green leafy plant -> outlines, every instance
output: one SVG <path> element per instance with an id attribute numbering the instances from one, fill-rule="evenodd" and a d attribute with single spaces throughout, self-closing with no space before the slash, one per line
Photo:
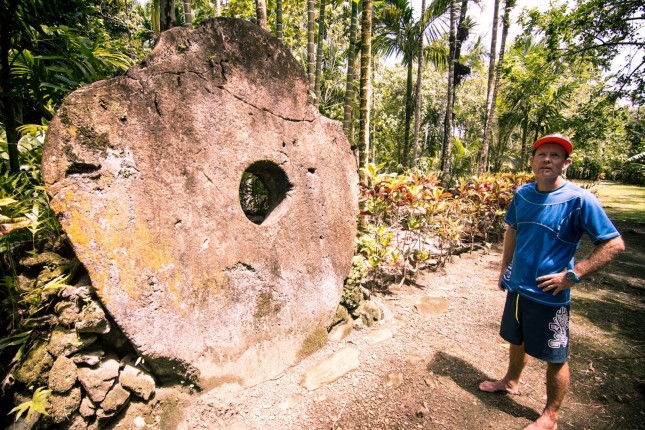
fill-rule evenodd
<path id="1" fill-rule="evenodd" d="M 21 417 L 23 413 L 27 412 L 26 419 L 29 420 L 35 411 L 36 412 L 46 415 L 50 415 L 46 412 L 45 406 L 52 391 L 44 388 L 46 387 L 39 387 L 34 392 L 31 400 L 23 403 L 13 408 L 10 413 L 16 413 L 15 420 L 16 421 Z"/>

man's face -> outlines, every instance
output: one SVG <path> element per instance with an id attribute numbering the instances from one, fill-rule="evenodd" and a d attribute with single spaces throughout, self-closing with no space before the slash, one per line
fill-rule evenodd
<path id="1" fill-rule="evenodd" d="M 571 159 L 567 157 L 566 152 L 562 146 L 554 143 L 548 143 L 539 147 L 530 159 L 531 167 L 538 181 L 542 180 L 547 181 L 555 181 L 571 163 Z"/>

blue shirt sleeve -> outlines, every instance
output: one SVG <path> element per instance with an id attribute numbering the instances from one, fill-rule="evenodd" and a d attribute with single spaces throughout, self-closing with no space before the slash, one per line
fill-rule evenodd
<path id="1" fill-rule="evenodd" d="M 584 192 L 583 197 L 581 211 L 581 217 L 582 227 L 593 243 L 597 244 L 621 235 L 609 219 L 597 198 L 589 192 Z"/>

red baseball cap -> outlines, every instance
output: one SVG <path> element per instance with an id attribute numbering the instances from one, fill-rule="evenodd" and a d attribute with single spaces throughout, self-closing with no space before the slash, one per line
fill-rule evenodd
<path id="1" fill-rule="evenodd" d="M 534 151 L 541 146 L 548 143 L 554 143 L 562 146 L 565 150 L 568 155 L 574 150 L 573 145 L 569 138 L 565 135 L 558 133 L 547 135 L 537 140 L 533 144 L 533 151 Z"/>

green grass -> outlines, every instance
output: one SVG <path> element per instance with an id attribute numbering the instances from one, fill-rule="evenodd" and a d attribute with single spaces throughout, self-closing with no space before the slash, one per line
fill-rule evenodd
<path id="1" fill-rule="evenodd" d="M 632 185 L 628 185 L 607 181 L 602 181 L 593 188 L 610 218 L 616 220 L 635 221 L 633 222 L 645 223 L 645 187 Z"/>

